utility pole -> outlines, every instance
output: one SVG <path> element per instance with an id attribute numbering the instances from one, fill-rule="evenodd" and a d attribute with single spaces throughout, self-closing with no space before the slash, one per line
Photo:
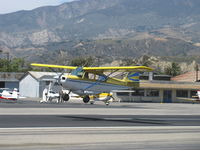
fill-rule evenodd
<path id="1" fill-rule="evenodd" d="M 198 64 L 196 64 L 196 82 L 198 82 L 199 81 L 198 76 L 198 70 L 199 72 Z"/>
<path id="2" fill-rule="evenodd" d="M 10 68 L 9 70 L 10 60 L 9 52 L 4 52 L 1 50 L 0 49 L 0 53 L 5 54 L 6 54 L 7 64 L 7 72 L 9 72 Z"/>

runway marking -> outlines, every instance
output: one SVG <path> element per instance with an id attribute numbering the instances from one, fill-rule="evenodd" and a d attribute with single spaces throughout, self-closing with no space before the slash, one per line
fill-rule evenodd
<path id="1" fill-rule="evenodd" d="M 153 126 L 149 127 L 145 126 L 139 126 L 141 127 L 136 126 L 132 127 L 134 126 L 117 126 L 113 127 L 107 126 L 109 127 L 29 127 L 31 128 L 27 127 L 11 128 L 0 128 L 0 130 L 24 130 L 39 129 L 200 129 L 200 126 Z"/>
<path id="2" fill-rule="evenodd" d="M 133 120 L 135 118 L 116 118 L 112 117 L 114 118 L 103 118 L 101 119 L 110 120 Z"/>

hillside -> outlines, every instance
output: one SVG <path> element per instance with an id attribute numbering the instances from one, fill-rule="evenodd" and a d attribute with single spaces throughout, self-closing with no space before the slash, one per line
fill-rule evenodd
<path id="1" fill-rule="evenodd" d="M 117 59 L 123 59 L 127 57 L 138 57 L 144 55 L 166 56 L 168 57 L 175 56 L 184 58 L 186 57 L 195 58 L 200 55 L 200 1 L 196 0 L 110 0 L 82 0 L 55 6 L 42 7 L 29 11 L 21 11 L 4 15 L 0 15 L 0 49 L 7 51 L 14 57 L 23 57 L 29 61 L 52 62 L 56 62 L 55 59 L 66 63 L 71 59 L 77 56 L 84 56 L 88 55 L 95 56 L 102 56 L 104 62 L 110 62 Z"/>

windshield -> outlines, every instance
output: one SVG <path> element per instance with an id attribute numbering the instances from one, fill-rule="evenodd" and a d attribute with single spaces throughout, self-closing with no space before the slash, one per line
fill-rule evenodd
<path id="1" fill-rule="evenodd" d="M 83 71 L 82 67 L 78 67 L 78 68 L 72 71 L 71 74 L 72 75 L 79 76 L 77 77 L 82 77 L 84 72 Z"/>

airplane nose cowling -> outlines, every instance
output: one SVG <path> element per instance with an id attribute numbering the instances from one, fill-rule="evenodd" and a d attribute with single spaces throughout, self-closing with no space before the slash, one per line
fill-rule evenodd
<path id="1" fill-rule="evenodd" d="M 60 82 L 59 80 L 60 84 L 61 84 L 65 82 L 67 78 L 67 77 L 62 75 L 60 78 Z"/>

